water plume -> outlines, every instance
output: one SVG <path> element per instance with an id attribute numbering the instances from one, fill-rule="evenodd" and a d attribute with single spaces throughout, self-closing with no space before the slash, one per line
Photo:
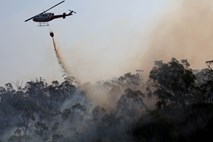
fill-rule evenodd
<path id="1" fill-rule="evenodd" d="M 52 38 L 54 49 L 58 62 L 62 70 L 63 76 L 64 78 L 72 84 L 74 85 L 78 85 L 79 82 L 78 82 L 76 78 L 71 75 L 71 73 L 68 68 L 62 55 L 59 48 L 57 46 L 55 41 L 53 32 L 51 32 L 50 35 Z"/>

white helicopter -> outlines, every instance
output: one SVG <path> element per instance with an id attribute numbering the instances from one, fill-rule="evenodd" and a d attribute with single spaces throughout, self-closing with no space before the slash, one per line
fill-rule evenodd
<path id="1" fill-rule="evenodd" d="M 33 20 L 35 22 L 39 22 L 40 24 L 40 26 L 49 26 L 48 22 L 53 20 L 54 19 L 61 18 L 65 19 L 67 15 L 68 16 L 74 15 L 72 14 L 77 12 L 73 11 L 70 10 L 70 13 L 66 14 L 66 13 L 61 14 L 63 15 L 54 15 L 54 13 L 46 13 L 46 12 L 55 7 L 63 3 L 64 2 L 66 1 L 64 0 L 59 3 L 55 5 L 41 13 L 30 18 L 24 21 L 26 22 L 30 20 Z"/>

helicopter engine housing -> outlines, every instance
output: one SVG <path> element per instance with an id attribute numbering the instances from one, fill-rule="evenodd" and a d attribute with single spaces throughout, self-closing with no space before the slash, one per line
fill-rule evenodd
<path id="1" fill-rule="evenodd" d="M 67 18 L 66 17 L 66 13 L 63 13 L 63 19 Z"/>

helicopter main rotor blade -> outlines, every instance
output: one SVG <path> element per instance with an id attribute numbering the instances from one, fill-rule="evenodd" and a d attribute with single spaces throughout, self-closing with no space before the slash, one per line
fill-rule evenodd
<path id="1" fill-rule="evenodd" d="M 41 13 L 44 13 L 59 5 L 63 3 L 64 2 L 66 1 L 64 0 L 62 1 L 48 9 Z"/>
<path id="2" fill-rule="evenodd" d="M 32 17 L 24 21 L 26 22 L 34 18 L 35 16 Z M 36 16 L 37 16 L 37 15 L 36 14 Z"/>

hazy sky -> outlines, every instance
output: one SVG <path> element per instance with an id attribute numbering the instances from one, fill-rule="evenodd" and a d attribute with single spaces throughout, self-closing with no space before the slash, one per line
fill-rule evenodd
<path id="1" fill-rule="evenodd" d="M 83 81 L 95 81 L 108 78 L 130 71 L 140 68 L 140 66 L 128 65 L 134 63 L 126 63 L 132 59 L 138 48 L 146 50 L 145 43 L 148 38 L 150 32 L 161 17 L 173 9 L 179 3 L 169 0 L 66 0 L 64 3 L 50 11 L 59 14 L 66 12 L 70 9 L 78 13 L 65 19 L 58 19 L 49 23 L 51 27 L 38 27 L 38 23 L 31 21 L 26 23 L 23 21 L 61 1 L 59 0 L 42 0 L 32 1 L 24 0 L 20 1 L 16 0 L 1 0 L 0 11 L 1 22 L 0 29 L 0 85 L 13 81 L 24 81 L 42 77 L 49 80 L 61 79 L 61 74 L 60 69 L 56 59 L 49 34 L 51 30 L 55 33 L 55 39 L 67 64 L 70 68 L 70 71 L 78 78 Z"/>

